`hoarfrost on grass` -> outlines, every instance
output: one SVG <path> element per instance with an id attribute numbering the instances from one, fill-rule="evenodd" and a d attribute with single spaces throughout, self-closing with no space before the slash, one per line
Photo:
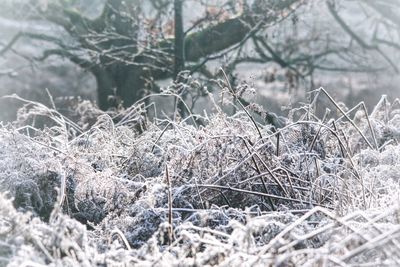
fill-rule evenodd
<path id="1" fill-rule="evenodd" d="M 390 104 L 384 96 L 371 113 L 367 115 L 361 106 L 340 117 L 319 119 L 313 112 L 312 105 L 292 112 L 292 120 L 285 119 L 286 124 L 277 129 L 268 124 L 252 121 L 248 113 L 239 111 L 232 116 L 222 113 L 222 107 L 216 107 L 217 113 L 202 119 L 204 126 L 190 126 L 189 121 L 147 120 L 142 104 L 119 112 L 104 113 L 85 101 L 79 103 L 72 120 L 43 105 L 27 101 L 14 124 L 0 126 L 0 265 L 18 266 L 118 266 L 122 264 L 146 266 L 267 266 L 322 266 L 373 264 L 397 266 L 400 262 L 399 248 L 400 228 L 399 219 L 400 127 L 398 99 Z"/>

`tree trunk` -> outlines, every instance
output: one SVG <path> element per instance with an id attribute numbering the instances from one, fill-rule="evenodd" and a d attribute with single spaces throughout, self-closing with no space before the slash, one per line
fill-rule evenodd
<path id="1" fill-rule="evenodd" d="M 146 95 L 146 75 L 150 75 L 144 71 L 142 67 L 132 66 L 126 66 L 118 64 L 118 65 L 113 66 L 106 69 L 100 67 L 92 70 L 97 82 L 98 104 L 101 110 L 105 110 L 116 105 L 116 103 L 111 96 L 118 97 L 117 102 L 122 101 L 124 107 L 128 107 L 135 103 Z"/>
<path id="2" fill-rule="evenodd" d="M 107 110 L 110 106 L 109 100 L 108 97 L 109 95 L 113 95 L 114 82 L 111 75 L 106 71 L 99 67 L 91 70 L 95 77 L 96 78 L 97 88 L 98 105 L 100 109 L 105 110 Z"/>
<path id="3" fill-rule="evenodd" d="M 176 79 L 180 71 L 182 71 L 184 67 L 185 62 L 184 55 L 184 41 L 183 18 L 183 13 L 182 15 L 183 9 L 183 4 L 182 0 L 174 0 L 174 14 L 175 30 L 175 34 L 174 43 L 175 41 L 174 50 L 174 79 Z"/>
<path id="4" fill-rule="evenodd" d="M 121 98 L 124 107 L 128 107 L 138 101 L 146 95 L 146 70 L 139 66 L 125 66 L 120 68 L 120 71 L 114 75 L 117 87 L 116 88 L 117 95 Z"/>
<path id="5" fill-rule="evenodd" d="M 65 28 L 86 49 L 93 50 L 100 55 L 100 64 L 93 66 L 93 62 L 89 62 L 72 53 L 62 53 L 62 55 L 67 56 L 75 63 L 91 71 L 96 76 L 99 107 L 106 111 L 111 105 L 109 96 L 113 96 L 123 102 L 124 107 L 129 107 L 146 95 L 146 86 L 150 77 L 154 80 L 167 77 L 176 76 L 184 67 L 186 61 L 194 62 L 226 49 L 243 41 L 252 30 L 258 30 L 252 14 L 264 15 L 259 20 L 264 24 L 276 20 L 280 12 L 301 0 L 290 0 L 274 1 L 264 10 L 253 4 L 255 8 L 237 17 L 219 23 L 185 36 L 183 27 L 182 8 L 183 0 L 174 0 L 175 16 L 175 38 L 161 41 L 149 49 L 137 55 L 138 51 L 137 43 L 140 25 L 140 8 L 138 0 L 125 1 L 119 0 L 107 0 L 102 13 L 98 18 L 93 20 L 86 18 L 77 12 L 69 10 L 63 10 L 68 19 L 62 20 L 50 14 L 45 14 L 47 19 Z M 133 64 L 122 61 L 112 55 L 108 55 L 105 51 L 123 51 L 127 56 L 136 54 Z M 90 36 L 94 33 L 104 34 L 115 31 L 116 35 L 94 46 L 98 40 L 84 37 Z M 259 0 L 254 3 L 264 3 Z M 52 9 L 58 9 L 57 5 Z M 125 15 L 129 11 L 130 16 Z"/>

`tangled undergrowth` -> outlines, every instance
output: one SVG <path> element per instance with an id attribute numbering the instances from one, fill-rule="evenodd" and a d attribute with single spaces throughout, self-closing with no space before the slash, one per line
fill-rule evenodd
<path id="1" fill-rule="evenodd" d="M 119 112 L 104 113 L 85 101 L 77 102 L 73 121 L 53 109 L 27 100 L 15 123 L 0 126 L 0 266 L 280 266 L 400 266 L 400 210 L 398 193 L 400 189 L 400 103 L 398 99 L 390 103 L 384 96 L 370 114 L 362 103 L 349 110 L 336 103 L 322 87 L 309 104 L 291 111 L 288 118 L 279 118 L 280 126 L 256 122 L 252 114 L 271 115 L 253 105 L 245 106 L 238 101 L 240 111 L 229 117 L 219 105 L 215 104 L 215 114 L 202 116 L 192 114 L 186 118 L 147 120 L 146 106 L 140 104 Z M 327 97 L 335 108 L 334 112 L 327 111 L 320 119 L 314 112 L 321 96 Z M 209 93 L 211 103 L 216 103 Z"/>

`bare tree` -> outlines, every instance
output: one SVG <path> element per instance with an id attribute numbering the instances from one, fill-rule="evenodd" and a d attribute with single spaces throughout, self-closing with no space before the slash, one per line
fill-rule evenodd
<path id="1" fill-rule="evenodd" d="M 205 1 L 194 1 L 204 9 L 195 19 L 185 18 L 191 4 L 190 0 L 147 0 L 104 0 L 100 14 L 93 18 L 78 9 L 74 1 L 59 0 L 47 1 L 30 0 L 29 4 L 23 3 L 25 8 L 29 7 L 29 15 L 26 19 L 32 21 L 46 21 L 61 27 L 68 36 L 44 33 L 20 32 L 0 49 L 0 56 L 10 50 L 20 37 L 40 40 L 53 44 L 52 48 L 44 50 L 42 56 L 34 60 L 45 60 L 51 56 L 64 57 L 92 73 L 96 79 L 99 105 L 104 110 L 110 106 L 109 96 L 115 95 L 128 107 L 150 92 L 159 90 L 153 81 L 169 77 L 175 77 L 183 70 L 211 77 L 212 73 L 207 68 L 207 62 L 221 58 L 228 58 L 227 71 L 232 73 L 239 64 L 246 62 L 265 64 L 274 64 L 287 71 L 287 78 L 291 83 L 311 77 L 316 70 L 331 71 L 352 71 L 363 72 L 380 71 L 389 68 L 398 72 L 396 64 L 385 48 L 399 50 L 399 20 L 395 10 L 399 10 L 398 0 L 384 0 L 350 1 L 342 0 L 312 1 L 292 0 L 272 1 L 268 0 L 242 1 Z M 342 40 L 330 32 L 322 33 L 317 30 L 298 30 L 306 33 L 283 34 L 278 38 L 271 37 L 271 33 L 280 31 L 289 25 L 295 29 L 302 20 L 302 16 L 310 16 L 310 2 L 319 5 L 327 11 L 336 23 L 336 29 L 346 38 Z M 375 27 L 373 35 L 361 34 L 340 15 L 348 4 L 356 5 L 359 13 L 367 17 L 376 16 Z M 371 65 L 366 63 L 367 53 L 376 53 L 382 60 L 382 64 Z"/>

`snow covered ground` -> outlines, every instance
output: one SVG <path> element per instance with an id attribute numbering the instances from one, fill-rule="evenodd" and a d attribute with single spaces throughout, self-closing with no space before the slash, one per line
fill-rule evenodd
<path id="1" fill-rule="evenodd" d="M 87 100 L 76 104 L 75 122 L 40 104 L 30 101 L 13 124 L 0 126 L 0 264 L 10 266 L 217 266 L 396 266 L 400 261 L 398 245 L 400 237 L 399 211 L 400 133 L 400 102 L 382 98 L 369 116 L 361 108 L 343 114 L 338 103 L 332 100 L 342 118 L 314 117 L 313 108 L 325 92 L 321 90 L 313 103 L 291 113 L 284 121 L 285 127 L 275 130 L 269 124 L 256 124 L 242 110 L 228 117 L 216 103 L 215 114 L 201 118 L 203 126 L 193 124 L 191 116 L 185 121 L 173 121 L 163 118 L 148 121 L 141 106 L 109 115 L 96 109 Z"/>

